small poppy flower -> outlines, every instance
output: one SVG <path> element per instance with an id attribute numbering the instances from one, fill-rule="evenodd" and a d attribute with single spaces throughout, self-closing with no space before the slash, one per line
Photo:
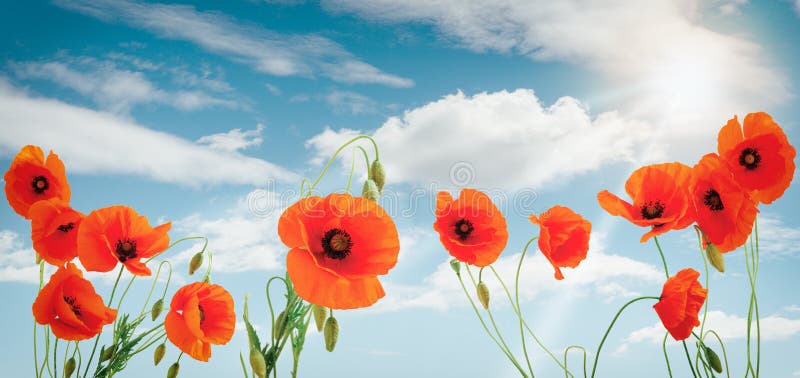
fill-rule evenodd
<path id="1" fill-rule="evenodd" d="M 283 243 L 291 249 L 287 255 L 287 272 L 298 295 L 310 303 L 334 309 L 350 309 L 370 306 L 386 294 L 377 276 L 386 274 L 396 264 L 400 246 L 398 235 L 394 222 L 384 209 L 371 200 L 346 194 L 331 194 L 323 198 L 315 196 L 304 198 L 285 210 L 279 219 L 278 232 Z"/>
<path id="2" fill-rule="evenodd" d="M 58 198 L 54 198 L 44 201 L 38 201 L 30 207 L 29 214 L 31 221 L 31 234 L 34 250 L 48 263 L 57 266 L 62 266 L 77 256 L 77 236 L 79 227 L 84 215 L 74 210 Z"/>
<path id="3" fill-rule="evenodd" d="M 757 204 L 744 189 L 737 184 L 728 168 L 720 159 L 718 155 L 712 153 L 704 156 L 693 169 L 691 182 L 689 187 L 696 213 L 697 223 L 708 239 L 722 252 L 730 252 L 745 243 L 752 229 L 758 211 Z"/>
<path id="4" fill-rule="evenodd" d="M 533 214 L 528 218 L 531 222 L 540 226 L 540 232 L 538 240 L 539 249 L 555 269 L 555 278 L 561 281 L 564 277 L 560 268 L 565 267 L 575 268 L 585 259 L 589 248 L 589 241 L 591 230 L 591 223 L 567 207 L 555 206 L 537 216 Z"/>
<path id="5" fill-rule="evenodd" d="M 113 206 L 92 211 L 83 221 L 78 233 L 78 257 L 87 271 L 109 272 L 120 262 L 134 275 L 147 276 L 152 273 L 142 260 L 155 256 L 165 250 L 169 245 L 169 239 L 168 232 L 172 226 L 170 222 L 152 228 L 146 217 L 140 215 L 132 208 L 125 206 Z"/>
<path id="6" fill-rule="evenodd" d="M 789 186 L 793 178 L 795 170 L 794 160 L 796 152 L 779 125 L 765 112 L 747 114 L 744 120 L 744 129 L 740 124 L 736 115 L 721 129 L 718 135 L 718 152 L 721 158 L 731 171 L 736 182 L 751 194 L 753 199 L 762 203 L 769 204 L 782 195 Z"/>
<path id="7" fill-rule="evenodd" d="M 116 318 L 117 311 L 105 306 L 102 297 L 98 295 L 90 282 L 84 278 L 82 273 L 73 263 L 68 263 L 63 267 L 59 267 L 39 293 L 32 306 L 33 315 L 37 323 L 50 326 L 54 335 L 60 339 L 74 341 L 86 340 L 99 334 L 105 325 L 113 323 Z"/>
<path id="8" fill-rule="evenodd" d="M 208 361 L 211 355 L 211 344 L 223 345 L 229 342 L 233 335 L 236 321 L 235 317 L 233 300 L 229 292 L 219 285 L 203 282 L 196 282 L 180 288 L 174 295 L 171 302 L 169 311 L 165 319 L 165 328 L 168 339 L 182 351 L 198 361 Z"/>
<path id="9" fill-rule="evenodd" d="M 52 198 L 57 198 L 69 203 L 71 193 L 66 177 L 64 165 L 56 154 L 51 151 L 45 160 L 43 150 L 37 146 L 27 145 L 21 149 L 12 162 L 9 169 L 4 176 L 6 197 L 9 203 L 16 213 L 30 220 L 29 209 L 35 202 Z"/>
<path id="10" fill-rule="evenodd" d="M 686 268 L 680 271 L 665 282 L 659 302 L 653 306 L 663 325 L 676 341 L 684 340 L 690 336 L 694 327 L 700 325 L 698 314 L 706 299 L 708 290 L 702 287 L 698 280 L 700 273 L 690 268 Z"/>
<path id="11" fill-rule="evenodd" d="M 484 267 L 495 262 L 507 244 L 508 236 L 506 221 L 502 214 L 488 196 L 482 192 L 472 189 L 462 189 L 458 199 L 454 200 L 449 192 L 439 192 L 437 197 L 434 228 L 439 234 L 441 242 L 451 255 L 460 261 L 480 267 Z"/>
<path id="12" fill-rule="evenodd" d="M 600 205 L 610 214 L 616 216 L 621 216 L 637 226 L 652 228 L 640 238 L 640 242 L 645 242 L 652 237 L 666 232 L 685 228 L 694 222 L 694 210 L 687 190 L 692 171 L 690 167 L 680 163 L 675 162 L 645 166 L 633 172 L 626 182 L 625 189 L 632 200 L 632 204 L 623 200 L 606 190 L 600 192 L 597 196 Z"/>

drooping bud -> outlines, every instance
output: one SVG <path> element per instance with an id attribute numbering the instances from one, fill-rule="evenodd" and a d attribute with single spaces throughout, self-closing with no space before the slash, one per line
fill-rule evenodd
<path id="1" fill-rule="evenodd" d="M 327 351 L 332 352 L 334 349 L 338 339 L 339 328 L 338 321 L 332 316 L 326 320 L 324 328 L 324 338 L 326 349 Z"/>
<path id="2" fill-rule="evenodd" d="M 154 321 L 158 318 L 163 310 L 163 299 L 158 299 L 153 305 L 151 309 L 151 319 Z"/>
<path id="3" fill-rule="evenodd" d="M 104 345 L 101 349 L 100 356 L 100 362 L 103 362 L 109 360 L 113 356 L 114 350 L 114 346 L 107 348 Z"/>
<path id="4" fill-rule="evenodd" d="M 166 347 L 164 343 L 158 345 L 154 351 L 154 357 L 153 355 L 154 362 L 154 366 L 158 365 L 165 355 L 166 351 Z"/>
<path id="5" fill-rule="evenodd" d="M 250 353 L 249 359 L 252 370 L 255 375 L 260 378 L 265 378 L 267 373 L 266 372 L 266 362 L 263 354 L 255 348 L 251 348 Z"/>
<path id="6" fill-rule="evenodd" d="M 189 275 L 193 275 L 195 271 L 201 267 L 203 262 L 203 252 L 199 252 L 194 255 L 190 261 L 189 268 Z"/>
<path id="7" fill-rule="evenodd" d="M 312 311 L 318 332 L 322 332 L 327 316 L 328 310 L 324 306 L 320 306 L 312 303 Z"/>
<path id="8" fill-rule="evenodd" d="M 717 373 L 723 373 L 722 365 L 721 361 L 718 355 L 710 348 L 706 346 L 704 349 L 706 358 L 709 364 Z"/>
<path id="9" fill-rule="evenodd" d="M 370 168 L 369 178 L 373 180 L 375 183 L 379 192 L 383 192 L 382 191 L 384 187 L 386 178 L 384 169 L 382 165 L 379 160 L 374 160 Z"/>
<path id="10" fill-rule="evenodd" d="M 277 339 L 279 335 L 284 326 L 285 320 L 286 318 L 285 311 L 282 311 L 278 316 L 275 321 L 275 323 L 273 327 L 273 337 Z"/>
<path id="11" fill-rule="evenodd" d="M 725 265 L 723 256 L 718 247 L 713 244 L 714 243 L 707 243 L 705 252 L 708 259 L 712 266 L 720 272 L 724 273 L 725 269 Z"/>
<path id="12" fill-rule="evenodd" d="M 176 362 L 172 364 L 168 370 L 166 378 L 175 378 L 178 376 L 179 370 L 179 364 L 180 363 Z"/>
<path id="13" fill-rule="evenodd" d="M 461 263 L 456 259 L 451 259 L 450 261 L 450 265 L 453 271 L 458 275 L 460 275 Z"/>
<path id="14" fill-rule="evenodd" d="M 371 179 L 367 179 L 364 184 L 362 191 L 362 197 L 373 201 L 377 201 L 380 195 L 379 190 L 375 182 Z"/>
<path id="15" fill-rule="evenodd" d="M 74 357 L 70 357 L 72 358 L 69 358 L 64 367 L 64 378 L 70 378 L 73 373 L 75 370 L 76 366 L 76 362 Z"/>
<path id="16" fill-rule="evenodd" d="M 490 296 L 488 288 L 485 283 L 482 281 L 478 283 L 477 288 L 477 295 L 479 300 L 484 308 L 488 310 L 489 306 L 489 302 Z"/>

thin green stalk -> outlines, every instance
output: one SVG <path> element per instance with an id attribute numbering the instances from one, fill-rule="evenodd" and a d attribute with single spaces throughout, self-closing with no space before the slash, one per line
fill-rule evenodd
<path id="1" fill-rule="evenodd" d="M 757 345 L 756 364 L 756 376 L 758 376 L 760 372 L 760 365 L 761 347 L 760 338 L 761 334 L 760 329 L 760 319 L 757 299 L 755 295 L 756 289 L 755 285 L 759 268 L 760 252 L 759 248 L 758 227 L 758 217 L 756 216 L 754 223 L 755 243 L 754 264 L 753 285 L 752 289 L 753 293 L 753 297 L 755 305 L 756 317 L 757 340 L 756 345 Z"/>
<path id="2" fill-rule="evenodd" d="M 240 352 L 239 358 L 240 356 L 240 361 L 243 372 L 244 378 L 248 378 L 248 374 L 247 370 L 243 357 L 242 353 Z"/>
<path id="3" fill-rule="evenodd" d="M 169 268 L 169 272 L 167 281 L 166 286 L 168 286 L 171 278 L 172 272 L 172 264 L 167 260 L 163 260 L 159 265 L 155 276 L 152 284 L 145 301 L 140 314 L 144 314 L 150 301 L 156 285 L 160 276 L 162 267 L 166 264 Z"/>
<path id="4" fill-rule="evenodd" d="M 663 337 L 662 343 L 662 347 L 663 353 L 668 370 L 669 377 L 671 378 L 673 377 L 671 368 L 668 355 L 667 353 L 666 346 L 667 337 L 669 336 L 669 332 L 665 332 L 664 339 Z"/>
<path id="5" fill-rule="evenodd" d="M 310 186 L 307 193 L 311 193 L 313 190 L 319 183 L 335 159 L 339 154 L 343 150 L 348 146 L 353 143 L 361 139 L 367 139 L 372 142 L 375 152 L 375 160 L 379 160 L 379 153 L 377 144 L 373 138 L 369 136 L 364 135 L 360 135 L 353 138 L 338 148 L 334 153 L 329 159 L 325 165 L 317 178 Z"/>
<path id="6" fill-rule="evenodd" d="M 354 174 L 355 165 L 356 157 L 355 159 L 356 151 L 360 150 L 362 153 L 365 160 L 366 168 L 369 172 L 370 166 L 368 155 L 366 151 L 360 146 L 355 146 L 353 150 L 353 155 L 351 164 L 351 168 L 348 179 L 346 188 L 345 192 L 349 193 L 352 179 Z"/>
<path id="7" fill-rule="evenodd" d="M 95 338 L 94 344 L 83 375 L 87 376 L 91 363 L 96 352 L 97 347 L 99 342 L 100 334 L 98 334 Z M 121 277 L 124 270 L 124 265 L 119 267 L 119 272 L 116 279 L 111 292 L 108 302 L 108 306 L 111 306 L 115 293 Z"/>
<path id="8" fill-rule="evenodd" d="M 53 351 L 53 371 L 54 377 L 57 377 L 57 365 L 58 349 L 59 339 L 57 336 L 55 339 Z"/>
<path id="9" fill-rule="evenodd" d="M 571 374 L 566 368 L 568 363 L 567 362 L 567 358 L 568 352 L 572 349 L 578 349 L 582 351 L 583 355 L 583 368 L 584 378 L 586 378 L 587 374 L 587 353 L 585 348 L 581 346 L 575 345 L 570 345 L 564 350 L 564 356 L 565 378 L 570 378 Z"/>
<path id="10" fill-rule="evenodd" d="M 654 236 L 653 238 L 657 247 L 660 256 L 663 264 L 665 274 L 668 280 L 669 276 L 669 273 L 667 263 L 662 249 L 658 240 L 658 236 Z"/>
<path id="11" fill-rule="evenodd" d="M 707 290 L 706 299 L 703 308 L 703 315 L 700 327 L 700 332 L 701 336 L 704 333 L 707 316 L 709 305 L 709 298 L 710 294 L 709 283 L 709 275 L 708 262 L 702 246 L 703 244 L 703 237 L 699 228 L 695 226 L 695 230 L 698 238 L 698 242 L 701 258 L 704 264 L 704 273 L 705 289 Z M 700 352 L 698 349 L 695 359 L 695 363 L 697 363 L 697 360 L 700 356 Z"/>
<path id="12" fill-rule="evenodd" d="M 595 360 L 593 366 L 591 377 L 593 378 L 596 373 L 597 366 L 602 348 L 611 330 L 619 317 L 626 307 L 634 303 L 641 300 L 650 299 L 660 300 L 660 297 L 648 296 L 642 296 L 631 300 L 624 304 L 618 311 L 612 320 L 609 326 L 605 332 L 597 349 Z"/>
<path id="13" fill-rule="evenodd" d="M 211 251 L 206 251 L 205 253 L 208 258 L 208 262 L 206 266 L 206 270 L 204 276 L 204 281 L 210 281 L 210 276 L 212 265 L 213 259 L 213 255 Z"/>
<path id="14" fill-rule="evenodd" d="M 727 378 L 730 378 L 730 372 L 727 355 L 726 350 L 726 349 L 722 340 L 716 331 L 711 330 L 707 330 L 705 334 L 704 333 L 703 338 L 707 337 L 708 334 L 713 334 L 719 343 L 723 353 L 723 357 L 725 364 L 725 370 Z"/>
<path id="15" fill-rule="evenodd" d="M 37 332 L 38 326 L 36 321 L 34 318 L 33 339 L 34 359 L 35 373 L 37 378 L 41 377 L 38 362 L 37 339 Z M 39 285 L 37 293 L 40 292 L 43 286 L 44 265 L 44 261 L 40 261 L 38 265 L 39 265 Z"/>
<path id="16" fill-rule="evenodd" d="M 690 369 L 692 373 L 693 377 L 698 378 L 693 366 L 692 365 L 691 358 L 689 354 L 688 349 L 686 345 L 685 341 L 686 340 L 682 341 L 683 348 L 685 352 Z"/>

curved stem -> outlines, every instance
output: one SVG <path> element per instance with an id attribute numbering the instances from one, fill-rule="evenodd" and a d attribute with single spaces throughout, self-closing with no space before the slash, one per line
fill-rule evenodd
<path id="1" fill-rule="evenodd" d="M 666 343 L 668 335 L 669 337 L 669 332 L 665 332 L 664 339 L 663 337 L 662 344 L 662 348 L 665 360 L 668 370 L 669 377 L 672 378 L 672 372 L 666 348 Z"/>
<path id="2" fill-rule="evenodd" d="M 722 340 L 716 331 L 711 330 L 707 330 L 703 338 L 705 338 L 709 333 L 714 335 L 720 345 L 721 348 L 723 353 L 723 357 L 725 364 L 726 377 L 730 378 L 730 373 L 726 349 Z"/>
<path id="3" fill-rule="evenodd" d="M 279 280 L 283 281 L 283 282 L 286 287 L 288 293 L 289 289 L 289 285 L 283 277 L 277 276 L 272 276 L 268 281 L 266 285 L 266 295 L 270 312 L 270 319 L 271 328 L 275 328 L 275 319 L 274 310 L 271 299 L 270 290 L 271 283 L 275 280 Z M 275 339 L 276 333 L 274 331 L 270 333 L 271 343 L 273 346 L 276 340 Z"/>
<path id="4" fill-rule="evenodd" d="M 317 178 L 310 186 L 307 193 L 311 193 L 321 180 L 335 159 L 339 154 L 343 150 L 349 145 L 361 139 L 367 139 L 372 142 L 375 152 L 376 159 L 374 160 L 379 160 L 379 155 L 377 143 L 375 141 L 372 137 L 364 135 L 360 135 L 353 138 L 338 148 L 334 153 L 329 159 L 325 165 Z"/>
<path id="5" fill-rule="evenodd" d="M 668 280 L 669 276 L 669 273 L 667 263 L 662 249 L 658 240 L 658 236 L 654 236 L 653 238 L 657 247 L 660 256 L 663 264 L 665 274 Z"/>
<path id="6" fill-rule="evenodd" d="M 587 374 L 586 364 L 587 360 L 587 353 L 585 348 L 581 346 L 575 345 L 570 345 L 565 349 L 564 354 L 564 367 L 567 368 L 567 356 L 570 349 L 580 349 L 583 353 L 583 368 L 584 378 L 586 378 Z M 571 375 L 568 370 L 565 369 L 565 378 L 569 378 Z"/>
<path id="7" fill-rule="evenodd" d="M 154 279 L 147 297 L 142 308 L 140 315 L 145 313 L 150 300 L 154 291 L 156 285 L 160 276 L 162 267 L 166 264 L 168 266 L 169 270 L 167 281 L 165 287 L 164 295 L 162 295 L 162 299 L 165 297 L 167 288 L 171 279 L 172 271 L 172 264 L 167 260 L 163 260 L 159 265 Z"/>
<path id="8" fill-rule="evenodd" d="M 598 347 L 596 354 L 595 360 L 593 366 L 591 377 L 595 377 L 597 366 L 602 348 L 611 330 L 619 317 L 626 307 L 634 303 L 641 300 L 650 299 L 660 300 L 660 297 L 648 296 L 644 296 L 642 297 L 634 298 L 623 305 L 618 311 L 612 320 L 603 337 Z"/>
<path id="9" fill-rule="evenodd" d="M 209 281 L 213 259 L 213 255 L 211 251 L 207 251 L 205 252 L 208 258 L 208 262 L 206 267 L 206 271 L 204 275 L 204 281 Z"/>
<path id="10" fill-rule="evenodd" d="M 686 345 L 685 341 L 686 340 L 682 341 L 683 348 L 685 352 L 690 369 L 692 373 L 693 377 L 697 378 L 697 375 L 692 365 L 691 358 L 689 354 L 688 349 Z"/>
<path id="11" fill-rule="evenodd" d="M 369 172 L 370 166 L 368 155 L 366 151 L 360 146 L 355 146 L 353 150 L 353 155 L 351 165 L 351 169 L 349 174 L 346 188 L 345 192 L 349 193 L 352 179 L 354 174 L 355 164 L 356 159 L 355 157 L 357 149 L 361 151 L 365 160 L 366 168 Z"/>
<path id="12" fill-rule="evenodd" d="M 121 277 L 124 270 L 124 265 L 121 265 L 117 277 L 111 291 L 108 302 L 108 306 L 111 306 L 113 301 L 114 296 Z M 99 342 L 100 334 L 98 334 L 95 338 L 94 344 L 83 375 L 86 376 L 91 365 L 91 363 L 96 352 L 97 347 Z M 116 324 L 116 318 L 115 321 Z"/>

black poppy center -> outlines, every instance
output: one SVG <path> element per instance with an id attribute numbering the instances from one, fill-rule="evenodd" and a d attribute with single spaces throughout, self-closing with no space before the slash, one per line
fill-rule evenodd
<path id="1" fill-rule="evenodd" d="M 704 203 L 710 210 L 715 211 L 719 211 L 724 209 L 724 205 L 718 192 L 714 189 L 709 189 L 706 193 L 704 197 Z"/>
<path id="2" fill-rule="evenodd" d="M 353 246 L 353 242 L 350 236 L 346 231 L 336 228 L 326 231 L 322 239 L 322 244 L 323 250 L 327 257 L 339 260 L 343 259 L 349 255 Z"/>
<path id="3" fill-rule="evenodd" d="M 74 297 L 68 296 L 64 296 L 63 299 L 70 307 L 71 311 L 77 316 L 81 316 L 81 307 L 80 305 L 76 303 L 76 298 Z"/>
<path id="4" fill-rule="evenodd" d="M 467 239 L 470 234 L 474 231 L 474 226 L 468 219 L 462 219 L 455 223 L 455 233 L 458 235 L 459 239 L 463 241 Z"/>
<path id="5" fill-rule="evenodd" d="M 137 257 L 136 248 L 136 241 L 127 239 L 125 240 L 118 240 L 116 244 L 115 251 L 117 255 L 120 262 L 124 262 L 129 259 L 135 258 Z"/>
<path id="6" fill-rule="evenodd" d="M 751 148 L 745 148 L 741 153 L 739 159 L 739 164 L 743 166 L 749 170 L 753 170 L 757 168 L 762 159 L 757 149 Z"/>
<path id="7" fill-rule="evenodd" d="M 662 215 L 665 209 L 664 205 L 659 201 L 649 201 L 641 207 L 641 213 L 643 218 L 648 220 L 653 219 L 660 218 Z"/>
<path id="8" fill-rule="evenodd" d="M 38 176 L 34 177 L 31 184 L 34 192 L 37 194 L 42 194 L 49 188 L 49 184 L 47 178 L 44 176 Z"/>
<path id="9" fill-rule="evenodd" d="M 64 233 L 66 233 L 74 229 L 75 226 L 73 222 L 69 222 L 69 223 L 61 225 L 57 227 L 58 231 L 60 231 Z"/>

